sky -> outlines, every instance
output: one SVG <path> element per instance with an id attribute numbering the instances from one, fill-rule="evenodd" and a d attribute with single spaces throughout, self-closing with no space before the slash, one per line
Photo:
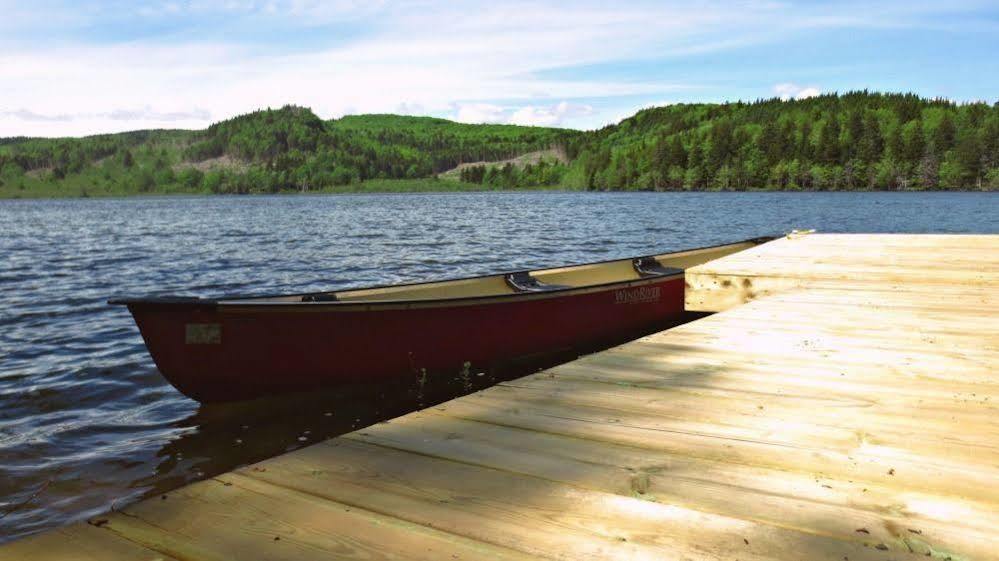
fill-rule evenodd
<path id="1" fill-rule="evenodd" d="M 852 90 L 903 91 L 961 101 L 999 101 L 999 1 L 780 1 L 598 2 L 579 0 L 561 2 L 228 0 L 112 1 L 80 0 L 0 0 L 0 136 L 72 136 L 153 128 L 203 128 L 209 123 L 262 108 L 294 104 L 310 107 L 324 119 L 365 112 L 429 115 L 474 123 L 506 123 L 591 129 L 614 123 L 645 107 L 684 102 L 718 102 L 775 97 L 794 98 Z"/>

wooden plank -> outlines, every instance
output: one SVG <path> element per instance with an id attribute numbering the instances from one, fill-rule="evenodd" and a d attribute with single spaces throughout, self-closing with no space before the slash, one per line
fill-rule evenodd
<path id="1" fill-rule="evenodd" d="M 806 302 L 813 305 L 822 303 L 843 307 L 854 305 L 890 306 L 894 308 L 912 308 L 924 311 L 932 310 L 941 311 L 960 310 L 964 313 L 972 313 L 986 306 L 992 311 L 999 306 L 999 296 L 992 291 L 984 290 L 980 287 L 905 285 L 858 283 L 844 283 L 819 290 L 805 290 L 782 294 L 779 300 L 789 302 Z"/>
<path id="2" fill-rule="evenodd" d="M 843 479 L 888 485 L 901 485 L 921 492 L 985 498 L 999 502 L 999 490 L 992 484 L 999 476 L 999 467 L 989 464 L 973 464 L 947 457 L 926 457 L 907 450 L 864 441 L 863 435 L 855 435 L 852 446 L 846 438 L 840 441 L 827 438 L 813 443 L 787 438 L 776 433 L 768 438 L 753 436 L 728 427 L 706 428 L 702 430 L 673 423 L 654 416 L 588 409 L 583 411 L 571 405 L 500 402 L 484 399 L 463 399 L 435 408 L 459 418 L 590 440 L 599 443 L 613 443 L 712 460 L 733 462 L 748 465 L 821 474 Z"/>
<path id="3" fill-rule="evenodd" d="M 748 332 L 743 330 L 735 331 L 737 336 L 721 338 L 716 334 L 684 331 L 669 339 L 669 343 L 676 348 L 700 347 L 705 350 L 726 343 L 729 351 L 769 357 L 781 356 L 790 361 L 816 360 L 831 363 L 836 363 L 846 370 L 858 368 L 875 368 L 881 371 L 893 371 L 901 376 L 916 377 L 946 381 L 959 379 L 972 383 L 994 384 L 993 367 L 996 358 L 995 353 L 942 349 L 938 351 L 924 347 L 893 348 L 889 345 L 851 341 L 839 337 L 825 342 L 818 338 L 810 339 L 802 338 L 800 333 L 791 334 L 754 329 Z"/>
<path id="4" fill-rule="evenodd" d="M 943 381 L 954 386 L 956 393 L 960 387 L 969 395 L 977 388 L 981 391 L 995 392 L 999 382 L 993 374 L 992 364 L 987 361 L 964 361 L 959 372 L 951 374 L 950 370 L 957 365 L 946 359 L 938 359 L 931 354 L 926 360 L 901 360 L 875 352 L 859 357 L 847 352 L 837 353 L 833 361 L 825 349 L 812 348 L 810 352 L 791 352 L 778 346 L 735 343 L 726 348 L 727 339 L 716 339 L 710 342 L 700 335 L 677 331 L 676 336 L 667 339 L 649 338 L 582 359 L 588 365 L 597 365 L 625 372 L 660 369 L 665 376 L 671 374 L 665 365 L 683 364 L 705 377 L 725 371 L 781 366 L 790 372 L 802 376 L 826 378 L 831 375 L 896 384 L 923 383 L 930 385 Z M 905 392 L 909 386 L 903 385 L 897 389 Z M 773 374 L 778 377 L 782 372 L 778 371 Z M 938 385 L 934 391 L 940 394 Z"/>
<path id="5" fill-rule="evenodd" d="M 787 356 L 782 359 L 779 349 L 746 349 L 732 350 L 695 344 L 678 344 L 671 340 L 647 339 L 550 369 L 551 375 L 582 369 L 600 371 L 619 377 L 624 384 L 631 378 L 645 384 L 657 375 L 659 384 L 722 383 L 732 378 L 749 381 L 761 380 L 757 390 L 783 391 L 784 384 L 823 387 L 825 391 L 854 391 L 859 388 L 876 393 L 897 392 L 899 396 L 916 395 L 927 399 L 948 397 L 941 393 L 941 381 L 945 381 L 954 398 L 969 398 L 974 394 L 986 397 L 999 393 L 999 381 L 990 375 L 989 364 L 983 364 L 981 368 L 965 369 L 960 376 L 950 376 L 936 365 L 917 362 L 903 365 L 880 360 L 855 362 L 822 360 L 813 355 Z M 769 374 L 774 383 L 765 382 Z"/>
<path id="6" fill-rule="evenodd" d="M 486 465 L 472 466 L 359 442 L 345 442 L 341 439 L 331 445 L 312 447 L 274 464 L 262 463 L 266 471 L 247 471 L 243 473 L 343 502 L 360 501 L 409 520 L 426 523 L 481 540 L 493 540 L 505 546 L 521 548 L 535 555 L 554 555 L 566 559 L 660 559 L 672 557 L 688 559 L 768 559 L 768 552 L 791 549 L 810 559 L 873 559 L 883 557 L 873 546 L 882 543 L 868 535 L 846 542 L 836 539 L 660 503 L 640 497 L 606 493 L 494 469 Z"/>
<path id="7" fill-rule="evenodd" d="M 682 434 L 712 439 L 749 441 L 768 446 L 804 446 L 808 444 L 839 450 L 847 450 L 858 444 L 859 438 L 853 431 L 836 428 L 789 426 L 778 431 L 746 422 L 740 423 L 735 417 L 720 413 L 684 415 L 683 411 L 671 410 L 668 404 L 661 408 L 632 406 L 592 397 L 556 396 L 527 388 L 519 388 L 517 392 L 505 395 L 491 392 L 462 404 L 463 410 L 484 410 L 522 416 L 554 417 L 593 423 L 622 425 L 671 434 Z M 456 407 L 449 407 L 448 411 L 456 411 Z"/>
<path id="8" fill-rule="evenodd" d="M 77 524 L 26 538 L 0 547 L 0 561 L 106 561 L 110 560 L 123 561 L 175 561 L 175 558 L 154 550 L 139 545 L 120 537 L 106 529 L 84 524 Z"/>
<path id="9" fill-rule="evenodd" d="M 923 462 L 921 458 L 912 458 L 889 448 L 859 442 L 855 450 L 803 446 L 771 440 L 732 437 L 724 432 L 708 433 L 671 428 L 656 417 L 626 414 L 604 413 L 592 410 L 580 411 L 568 407 L 486 403 L 480 404 L 470 398 L 451 402 L 435 408 L 458 418 L 595 441 L 650 449 L 673 454 L 754 466 L 822 474 L 842 479 L 875 483 L 887 486 L 898 484 L 916 491 L 966 497 L 984 497 L 999 502 L 999 492 L 989 483 L 996 480 L 995 467 L 935 458 L 933 462 Z"/>
<path id="10" fill-rule="evenodd" d="M 292 560 L 323 558 L 348 559 L 473 559 L 482 558 L 515 560 L 529 558 L 510 550 L 475 541 L 389 516 L 378 514 L 357 506 L 341 504 L 312 495 L 238 476 L 229 476 L 216 480 L 208 480 L 189 485 L 167 495 L 167 499 L 154 498 L 129 507 L 126 511 L 109 515 L 101 526 L 143 546 L 172 554 L 179 559 L 195 561 L 245 559 Z"/>
<path id="11" fill-rule="evenodd" d="M 807 437 L 828 434 L 833 437 L 847 436 L 848 441 L 854 442 L 859 434 L 865 442 L 911 446 L 925 453 L 941 448 L 948 454 L 976 458 L 983 450 L 999 454 L 999 410 L 991 406 L 981 409 L 961 404 L 949 409 L 922 407 L 918 404 L 902 402 L 887 407 L 874 399 L 854 399 L 826 396 L 801 397 L 776 394 L 744 394 L 733 392 L 692 393 L 654 388 L 616 385 L 535 376 L 505 384 L 505 389 L 516 390 L 499 399 L 528 403 L 556 401 L 581 408 L 589 407 L 616 411 L 642 413 L 677 419 L 695 419 L 699 422 L 738 427 L 758 427 L 763 434 L 773 431 L 775 422 L 780 424 L 780 431 L 801 432 Z M 973 424 L 981 429 L 973 433 L 963 433 L 959 428 Z M 912 424 L 913 414 L 922 420 L 917 427 Z M 494 399 L 498 392 L 488 392 Z"/>
<path id="12" fill-rule="evenodd" d="M 711 376 L 704 376 L 698 371 L 674 365 L 676 374 L 667 380 L 657 375 L 658 370 L 636 367 L 626 372 L 588 363 L 563 366 L 545 374 L 543 378 L 556 379 L 565 384 L 581 384 L 584 390 L 620 393 L 622 388 L 652 389 L 663 393 L 650 399 L 690 402 L 690 407 L 697 410 L 711 404 L 726 405 L 727 400 L 734 400 L 734 406 L 755 408 L 766 403 L 776 404 L 778 409 L 769 408 L 767 415 L 781 412 L 785 402 L 808 404 L 823 408 L 814 419 L 837 418 L 857 414 L 858 408 L 863 408 L 860 414 L 873 416 L 883 423 L 911 426 L 911 417 L 914 412 L 931 423 L 968 422 L 977 423 L 991 434 L 999 425 L 999 409 L 987 393 L 963 393 L 953 386 L 947 387 L 947 395 L 940 395 L 943 389 L 936 383 L 922 384 L 914 383 L 902 392 L 886 386 L 883 379 L 848 380 L 838 372 L 831 372 L 823 379 L 816 380 L 806 375 L 796 375 L 796 370 L 791 369 L 780 375 L 769 375 L 766 366 L 753 369 L 744 367 L 733 373 L 714 369 Z M 537 376 L 506 384 L 510 386 L 542 385 L 541 377 Z M 688 372 L 687 380 L 681 372 Z"/>

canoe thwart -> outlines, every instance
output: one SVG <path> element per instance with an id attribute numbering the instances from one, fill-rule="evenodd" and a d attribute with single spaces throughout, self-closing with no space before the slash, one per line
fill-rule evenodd
<path id="1" fill-rule="evenodd" d="M 569 288 L 569 286 L 545 283 L 532 276 L 529 272 L 524 271 L 505 274 L 504 281 L 513 289 L 518 292 L 544 292 Z"/>
<path id="2" fill-rule="evenodd" d="M 336 295 L 331 293 L 325 293 L 321 294 L 310 294 L 302 296 L 301 302 L 335 302 L 339 301 Z"/>
<path id="3" fill-rule="evenodd" d="M 651 277 L 684 274 L 684 269 L 673 267 L 668 267 L 661 264 L 655 257 L 649 256 L 634 258 L 632 263 L 635 270 L 642 278 Z"/>

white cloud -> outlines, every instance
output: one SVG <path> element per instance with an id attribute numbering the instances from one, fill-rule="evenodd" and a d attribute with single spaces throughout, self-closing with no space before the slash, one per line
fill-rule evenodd
<path id="1" fill-rule="evenodd" d="M 578 69 L 649 57 L 664 58 L 737 48 L 817 27 L 862 25 L 872 16 L 849 7 L 785 6 L 765 1 L 645 2 L 609 5 L 593 0 L 580 0 L 569 7 L 556 2 L 456 3 L 287 0 L 166 1 L 144 4 L 145 14 L 127 4 L 60 5 L 58 0 L 39 0 L 45 6 L 35 9 L 0 2 L 0 113 L 0 135 L 74 135 L 157 127 L 205 127 L 210 120 L 289 103 L 309 106 L 324 118 L 354 113 L 398 111 L 452 116 L 467 121 L 573 125 L 582 122 L 602 122 L 636 99 L 660 99 L 693 86 L 668 75 L 649 73 L 645 79 L 607 77 L 599 71 L 571 72 L 555 79 L 551 69 Z M 109 35 L 128 28 L 131 39 L 69 40 L 108 21 Z M 778 96 L 799 97 L 818 94 L 818 87 L 782 84 Z M 154 32 L 159 21 L 185 21 L 192 27 L 166 35 Z M 600 104 L 601 110 L 581 109 L 588 98 L 632 100 Z M 222 15 L 227 24 L 222 30 L 202 23 L 200 17 Z M 890 20 L 891 8 L 880 7 L 876 21 Z M 31 119 L 24 115 L 71 116 L 65 119 Z M 289 36 L 300 30 L 311 32 L 307 40 Z M 43 13 L 57 14 L 47 21 Z"/>
<path id="2" fill-rule="evenodd" d="M 551 126 L 559 124 L 561 120 L 560 116 L 549 108 L 537 107 L 531 105 L 522 107 L 514 112 L 509 119 L 510 123 L 519 125 L 538 126 Z"/>
<path id="3" fill-rule="evenodd" d="M 805 87 L 795 95 L 796 99 L 803 99 L 820 96 L 821 92 L 818 88 L 814 87 Z"/>
<path id="4" fill-rule="evenodd" d="M 506 105 L 501 105 L 489 103 L 456 103 L 447 116 L 459 122 L 470 123 L 500 123 L 533 126 L 559 126 L 564 125 L 566 119 L 593 114 L 593 108 L 585 104 L 571 103 L 564 100 L 551 105 L 516 104 Z"/>
<path id="5" fill-rule="evenodd" d="M 503 107 L 497 105 L 485 103 L 459 103 L 454 114 L 454 119 L 459 122 L 468 123 L 499 123 L 504 121 L 505 117 L 504 115 L 505 111 Z"/>
<path id="6" fill-rule="evenodd" d="M 665 80 L 644 82 L 608 80 L 599 78 L 555 79 L 545 77 L 545 70 L 554 63 L 572 65 L 602 62 L 628 51 L 594 46 L 590 41 L 607 30 L 582 28 L 579 33 L 543 25 L 513 30 L 503 21 L 488 22 L 484 15 L 443 30 L 422 28 L 426 21 L 393 24 L 404 27 L 314 52 L 264 53 L 237 44 L 206 42 L 175 44 L 144 42 L 0 51 L 0 111 L 26 110 L 39 115 L 92 115 L 94 119 L 70 119 L 44 124 L 8 114 L 0 120 L 0 136 L 31 135 L 77 135 L 147 128 L 208 126 L 208 118 L 168 123 L 150 116 L 144 120 L 123 121 L 96 117 L 148 106 L 159 114 L 202 113 L 218 119 L 263 108 L 292 103 L 311 107 L 323 118 L 337 117 L 347 113 L 392 112 L 401 107 L 418 107 L 431 114 L 448 115 L 458 106 L 458 119 L 479 122 L 505 122 L 511 117 L 509 107 L 536 106 L 535 120 L 563 120 L 544 103 L 548 100 L 644 95 L 658 95 L 685 87 Z M 489 107 L 498 99 L 504 100 L 501 112 Z"/>
<path id="7" fill-rule="evenodd" d="M 773 92 L 781 99 L 786 101 L 792 99 L 804 99 L 821 95 L 821 91 L 818 87 L 812 86 L 801 86 L 790 82 L 777 84 L 773 88 Z"/>
<path id="8" fill-rule="evenodd" d="M 544 107 L 529 105 L 520 108 L 513 112 L 508 121 L 512 124 L 538 126 L 558 126 L 563 124 L 567 118 L 593 114 L 593 107 L 583 104 L 573 104 L 563 101 L 552 106 Z"/>

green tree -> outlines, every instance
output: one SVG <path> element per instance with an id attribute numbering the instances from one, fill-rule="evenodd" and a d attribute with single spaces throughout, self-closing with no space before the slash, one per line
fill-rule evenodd
<path id="1" fill-rule="evenodd" d="M 195 189 L 201 186 L 204 175 L 201 171 L 195 168 L 184 168 L 178 175 L 179 182 L 185 187 L 189 189 Z"/>
<path id="2" fill-rule="evenodd" d="M 956 127 L 952 118 L 948 112 L 943 117 L 934 131 L 933 136 L 933 147 L 937 156 L 942 157 L 945 152 L 953 148 L 956 136 Z"/>
<path id="3" fill-rule="evenodd" d="M 819 161 L 825 164 L 834 164 L 840 161 L 841 156 L 839 138 L 841 133 L 839 123 L 835 116 L 831 116 L 827 122 L 822 127 L 819 139 L 818 154 Z"/>
<path id="4" fill-rule="evenodd" d="M 139 192 L 146 193 L 151 192 L 156 185 L 156 182 L 152 172 L 147 169 L 141 169 L 135 176 L 135 184 Z"/>
<path id="5" fill-rule="evenodd" d="M 928 190 L 934 190 L 938 188 L 940 184 L 940 176 L 939 161 L 936 155 L 932 152 L 927 152 L 921 160 L 920 160 L 916 182 L 920 188 Z"/>
<path id="6" fill-rule="evenodd" d="M 863 124 L 863 131 L 860 138 L 857 155 L 863 162 L 868 163 L 879 161 L 883 152 L 884 144 L 878 120 L 873 112 L 869 112 L 864 115 Z"/>
<path id="7" fill-rule="evenodd" d="M 216 170 L 214 171 L 210 171 L 204 174 L 202 186 L 205 191 L 217 194 L 224 192 L 224 174 L 221 172 Z"/>
<path id="8" fill-rule="evenodd" d="M 956 180 L 958 183 L 953 187 L 964 188 L 974 186 L 981 189 L 983 176 L 982 155 L 982 144 L 977 134 L 972 129 L 961 135 L 954 149 L 954 160 Z"/>
<path id="9" fill-rule="evenodd" d="M 999 168 L 999 110 L 994 116 L 983 123 L 981 135 L 981 146 L 983 166 L 988 169 Z"/>
<path id="10" fill-rule="evenodd" d="M 903 137 L 904 149 L 902 159 L 911 164 L 917 164 L 923 156 L 926 151 L 926 144 L 922 122 L 921 120 L 913 120 L 905 125 L 903 132 Z"/>
<path id="11" fill-rule="evenodd" d="M 886 145 L 887 153 L 896 163 L 904 160 L 906 155 L 905 146 L 901 126 L 892 126 L 887 134 Z"/>
<path id="12" fill-rule="evenodd" d="M 859 157 L 859 151 L 864 135 L 864 123 L 861 111 L 855 110 L 849 113 L 847 124 L 847 144 L 848 148 L 846 156 L 849 158 Z"/>

